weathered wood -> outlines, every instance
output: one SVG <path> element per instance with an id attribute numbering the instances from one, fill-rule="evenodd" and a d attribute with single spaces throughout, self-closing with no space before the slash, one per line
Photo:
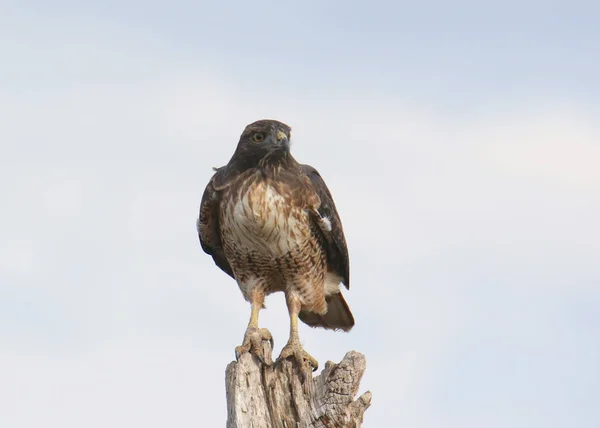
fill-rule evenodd
<path id="1" fill-rule="evenodd" d="M 339 364 L 328 361 L 322 373 L 314 378 L 311 372 L 302 372 L 294 360 L 286 360 L 273 364 L 269 342 L 264 342 L 266 363 L 262 363 L 248 353 L 242 354 L 238 362 L 231 362 L 226 368 L 226 389 L 228 413 L 227 428 L 357 428 L 361 426 L 364 412 L 371 404 L 371 392 L 367 391 L 354 401 L 361 379 L 366 367 L 365 357 L 360 353 L 353 351 L 348 352 Z"/>

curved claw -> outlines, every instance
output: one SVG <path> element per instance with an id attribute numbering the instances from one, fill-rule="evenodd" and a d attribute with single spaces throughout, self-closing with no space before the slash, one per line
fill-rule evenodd
<path id="1" fill-rule="evenodd" d="M 265 357 L 262 342 L 264 340 L 268 340 L 271 344 L 271 348 L 273 345 L 273 338 L 269 330 L 264 328 L 259 330 L 258 328 L 249 327 L 245 333 L 243 343 L 235 348 L 235 353 L 236 361 L 238 361 L 242 354 L 248 352 L 257 357 L 261 363 L 265 364 Z"/>
<path id="2" fill-rule="evenodd" d="M 295 357 L 294 358 L 302 368 L 306 368 L 307 363 L 311 368 L 314 373 L 318 368 L 318 361 L 307 352 L 303 349 L 299 342 L 293 342 L 289 342 L 282 350 L 278 359 L 281 360 L 291 357 Z"/>
<path id="3" fill-rule="evenodd" d="M 265 340 L 270 342 L 271 349 L 275 348 L 274 347 L 274 339 L 272 335 L 269 330 L 265 328 L 261 328 L 259 331 L 261 338 L 264 342 Z"/>

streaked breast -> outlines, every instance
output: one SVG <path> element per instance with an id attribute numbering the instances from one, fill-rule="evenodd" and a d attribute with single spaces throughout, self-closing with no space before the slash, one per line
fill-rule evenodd
<path id="1" fill-rule="evenodd" d="M 310 230 L 308 213 L 303 209 L 293 204 L 289 197 L 281 194 L 272 186 L 264 182 L 258 182 L 231 198 L 225 209 L 225 220 L 227 227 L 231 232 L 231 239 L 235 241 L 236 245 L 265 252 L 275 257 L 281 256 L 298 247 L 310 236 Z"/>

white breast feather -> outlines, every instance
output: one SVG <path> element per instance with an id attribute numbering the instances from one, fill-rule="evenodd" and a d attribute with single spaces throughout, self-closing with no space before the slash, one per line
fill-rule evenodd
<path id="1" fill-rule="evenodd" d="M 233 209 L 233 214 L 230 218 L 232 230 L 236 240 L 241 244 L 249 248 L 259 248 L 271 255 L 276 257 L 287 253 L 298 244 L 297 239 L 308 234 L 308 223 L 299 222 L 295 216 L 284 218 L 284 205 L 288 202 L 273 187 L 261 183 L 258 188 L 249 190 L 253 193 L 253 205 L 249 204 L 249 191 L 240 196 Z"/>

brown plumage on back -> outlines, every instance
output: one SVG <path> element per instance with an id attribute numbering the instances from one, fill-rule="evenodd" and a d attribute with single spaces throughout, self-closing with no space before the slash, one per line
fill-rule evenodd
<path id="1" fill-rule="evenodd" d="M 342 225 L 330 192 L 320 174 L 311 166 L 298 164 L 289 151 L 290 127 L 274 120 L 261 120 L 247 126 L 229 163 L 218 169 L 209 182 L 203 194 L 197 226 L 201 244 L 204 251 L 212 256 L 216 265 L 236 280 L 242 293 L 252 306 L 251 316 L 242 345 L 236 348 L 236 353 L 249 352 L 262 358 L 261 340 L 273 340 L 267 329 L 258 329 L 258 315 L 267 294 L 284 291 L 290 317 L 290 337 L 279 358 L 294 356 L 302 365 L 307 361 L 316 369 L 319 363 L 300 346 L 297 327 L 298 318 L 312 327 L 349 331 L 354 324 L 353 316 L 340 291 L 340 282 L 349 288 L 349 258 Z"/>

